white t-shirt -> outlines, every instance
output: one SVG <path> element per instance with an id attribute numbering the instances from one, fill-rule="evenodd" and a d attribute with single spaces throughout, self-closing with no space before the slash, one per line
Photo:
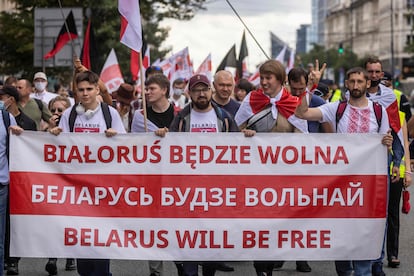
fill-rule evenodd
<path id="1" fill-rule="evenodd" d="M 30 95 L 31 98 L 35 98 L 41 100 L 47 104 L 49 104 L 50 100 L 51 100 L 57 96 L 59 95 L 57 94 L 46 91 L 44 91 L 39 93 L 35 92 L 31 94 Z M 71 104 L 73 104 L 72 102 Z"/>
<path id="2" fill-rule="evenodd" d="M 389 126 L 388 118 L 387 113 L 384 107 L 382 107 L 382 117 L 380 129 L 378 129 L 378 125 L 374 110 L 372 101 L 368 101 L 368 106 L 364 108 L 359 108 L 352 106 L 348 103 L 345 109 L 342 117 L 339 121 L 337 126 L 336 125 L 336 114 L 340 101 L 332 103 L 326 104 L 316 107 L 321 110 L 323 117 L 321 122 L 329 122 L 337 133 L 379 133 L 384 134 L 388 132 Z M 338 129 L 336 131 L 336 126 Z"/>
<path id="3" fill-rule="evenodd" d="M 218 132 L 217 120 L 217 116 L 215 110 L 212 108 L 210 111 L 206 112 L 198 112 L 191 108 L 190 123 L 190 132 Z"/>
<path id="4" fill-rule="evenodd" d="M 107 129 L 104 117 L 101 106 L 99 103 L 98 108 L 91 112 L 95 112 L 92 117 L 88 119 L 84 112 L 84 114 L 77 115 L 74 124 L 73 132 L 82 133 L 103 133 Z M 109 106 L 110 113 L 112 118 L 111 128 L 115 130 L 119 133 L 126 133 L 122 120 L 118 112 L 113 107 Z M 67 108 L 62 115 L 59 125 L 63 132 L 70 132 L 69 122 L 69 118 L 72 108 Z"/>
<path id="5" fill-rule="evenodd" d="M 172 95 L 170 98 L 171 102 L 174 103 L 175 107 L 177 107 L 181 110 L 183 109 L 186 104 L 186 97 L 183 95 L 179 95 L 181 96 L 177 99 L 174 99 Z"/>

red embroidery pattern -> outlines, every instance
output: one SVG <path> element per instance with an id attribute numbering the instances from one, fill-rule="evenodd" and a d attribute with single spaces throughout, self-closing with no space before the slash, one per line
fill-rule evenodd
<path id="1" fill-rule="evenodd" d="M 370 120 L 370 113 L 371 113 L 369 108 L 361 109 L 357 109 L 351 106 L 350 105 L 349 114 L 348 133 L 367 133 L 369 132 Z"/>

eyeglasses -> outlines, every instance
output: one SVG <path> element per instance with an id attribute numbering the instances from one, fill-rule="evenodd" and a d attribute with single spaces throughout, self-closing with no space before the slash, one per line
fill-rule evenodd
<path id="1" fill-rule="evenodd" d="M 52 107 L 51 112 L 54 113 L 57 111 L 60 113 L 64 111 L 63 110 L 62 108 L 55 108 L 57 109 L 53 108 Z"/>
<path id="2" fill-rule="evenodd" d="M 206 93 L 210 90 L 210 87 L 204 87 L 202 88 L 197 89 L 193 89 L 192 88 L 191 93 L 196 94 L 201 94 L 201 92 Z"/>

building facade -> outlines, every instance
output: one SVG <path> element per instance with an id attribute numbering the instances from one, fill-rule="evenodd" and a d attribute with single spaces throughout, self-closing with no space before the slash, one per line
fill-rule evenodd
<path id="1" fill-rule="evenodd" d="M 311 39 L 312 33 L 311 26 L 307 24 L 302 24 L 296 31 L 296 53 L 298 54 L 302 54 L 308 52 L 311 48 Z"/>
<path id="2" fill-rule="evenodd" d="M 408 53 L 405 48 L 409 43 L 413 42 L 413 22 L 414 0 L 326 0 L 326 14 L 324 26 L 324 44 L 326 48 L 337 48 L 340 43 L 346 48 L 350 49 L 361 58 L 370 55 L 375 55 L 379 57 L 383 63 L 384 70 L 393 72 L 395 76 L 403 77 L 404 81 L 408 78 L 414 77 L 414 63 L 411 59 L 412 53 Z"/>

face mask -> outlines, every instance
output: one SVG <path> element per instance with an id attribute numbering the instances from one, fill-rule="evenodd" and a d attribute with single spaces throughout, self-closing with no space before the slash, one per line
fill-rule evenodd
<path id="1" fill-rule="evenodd" d="M 0 101 L 0 110 L 5 110 L 5 105 L 4 101 Z"/>
<path id="2" fill-rule="evenodd" d="M 183 94 L 184 90 L 183 89 L 175 88 L 174 87 L 173 92 L 175 95 L 179 95 Z"/>
<path id="3" fill-rule="evenodd" d="M 46 82 L 35 82 L 34 85 L 35 83 L 35 87 L 37 91 L 41 91 L 45 90 L 46 86 Z"/>
<path id="4" fill-rule="evenodd" d="M 371 80 L 371 87 L 375 87 L 379 85 L 381 81 L 381 79 L 377 80 Z"/>

